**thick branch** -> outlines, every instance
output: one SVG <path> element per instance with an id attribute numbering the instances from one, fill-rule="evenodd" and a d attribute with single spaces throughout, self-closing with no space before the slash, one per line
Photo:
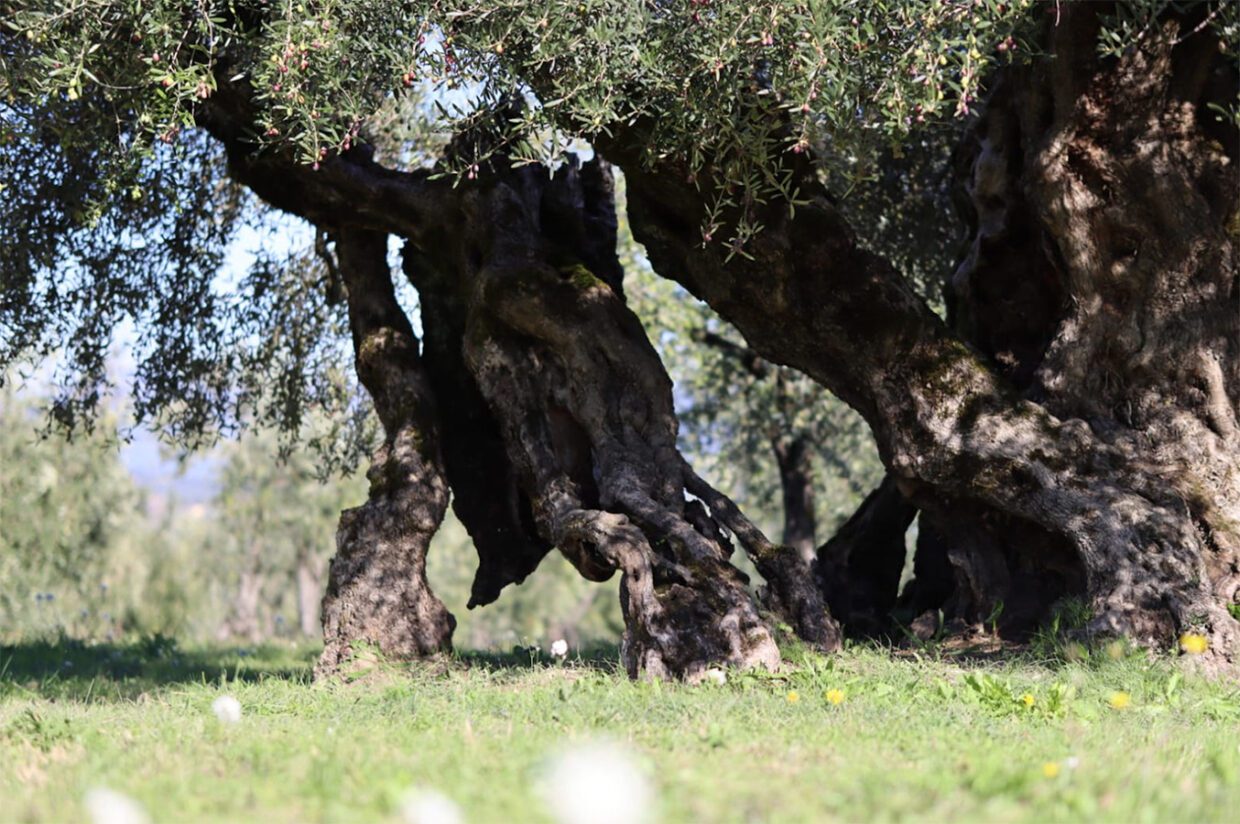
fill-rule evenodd
<path id="1" fill-rule="evenodd" d="M 305 218 L 319 227 L 331 228 L 347 226 L 386 233 L 432 243 L 450 215 L 452 187 L 449 181 L 432 181 L 428 171 L 401 172 L 375 163 L 372 148 L 361 144 L 341 154 L 333 154 L 312 165 L 299 162 L 288 147 L 263 147 L 254 131 L 257 113 L 247 81 L 229 81 L 227 66 L 217 68 L 218 90 L 204 101 L 197 115 L 199 124 L 226 147 L 231 175 L 277 209 Z"/>

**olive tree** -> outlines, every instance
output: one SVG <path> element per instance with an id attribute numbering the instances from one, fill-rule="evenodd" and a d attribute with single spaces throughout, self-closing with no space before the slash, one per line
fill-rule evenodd
<path id="1" fill-rule="evenodd" d="M 329 671 L 343 643 L 360 636 L 407 656 L 449 645 L 454 620 L 424 582 L 425 550 L 451 498 L 480 555 L 471 606 L 494 601 L 504 586 L 522 581 L 553 546 L 598 581 L 621 571 L 625 662 L 632 673 L 697 678 L 708 665 L 775 666 L 778 656 L 769 624 L 729 560 L 736 542 L 770 586 L 767 608 L 822 650 L 853 620 L 853 607 L 828 593 L 868 593 L 858 614 L 893 599 L 903 554 L 889 548 L 919 510 L 917 604 L 969 622 L 1001 613 L 1005 630 L 1025 630 L 1064 596 L 1087 597 L 1094 631 L 1166 644 L 1179 631 L 1203 632 L 1215 661 L 1234 656 L 1240 637 L 1235 3 L 581 1 L 3 3 L 5 249 L 0 321 L 8 350 L 68 346 L 77 368 L 63 407 L 67 418 L 95 400 L 98 357 L 121 318 L 139 317 L 146 333 L 141 402 L 181 410 L 187 433 L 226 421 L 239 400 L 261 404 L 267 384 L 238 377 L 280 360 L 254 341 L 285 342 L 286 327 L 308 332 L 277 348 L 303 367 L 325 351 L 313 323 L 268 289 L 221 296 L 211 277 L 230 233 L 254 202 L 221 183 L 226 175 L 269 207 L 311 222 L 321 239 L 324 296 L 346 312 L 358 378 L 372 398 L 386 437 L 372 459 L 369 502 L 343 515 L 325 608 Z M 623 287 L 612 168 L 624 170 L 628 220 L 655 273 L 675 281 L 734 326 L 757 356 L 814 379 L 867 422 L 888 475 L 816 561 L 769 539 L 678 451 L 671 383 Z M 968 230 L 966 253 L 949 278 L 945 321 L 889 256 L 854 224 L 868 218 L 841 191 L 943 120 L 968 118 L 951 161 Z M 432 159 L 392 123 L 429 87 L 451 136 Z M 400 304 L 388 240 L 403 242 L 400 271 L 418 289 L 422 339 Z M 582 163 L 571 150 L 585 142 L 594 155 Z"/>

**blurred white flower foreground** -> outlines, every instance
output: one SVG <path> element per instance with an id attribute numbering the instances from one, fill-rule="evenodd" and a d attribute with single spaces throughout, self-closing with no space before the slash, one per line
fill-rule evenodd
<path id="1" fill-rule="evenodd" d="M 450 798 L 436 791 L 428 789 L 416 789 L 409 792 L 402 801 L 400 808 L 401 817 L 406 824 L 462 824 L 464 817 L 458 805 Z"/>
<path id="2" fill-rule="evenodd" d="M 593 742 L 563 750 L 550 764 L 541 789 L 552 817 L 560 824 L 639 824 L 654 820 L 654 795 L 651 785 L 627 750 L 616 744 L 608 742 Z"/>
<path id="3" fill-rule="evenodd" d="M 137 801 L 124 794 L 105 788 L 96 788 L 85 793 L 84 804 L 92 824 L 150 824 L 150 819 L 145 810 Z"/>
<path id="4" fill-rule="evenodd" d="M 224 695 L 215 699 L 212 704 L 212 710 L 219 721 L 226 724 L 236 724 L 240 722 L 242 715 L 242 708 L 240 702 L 234 697 L 230 695 Z"/>

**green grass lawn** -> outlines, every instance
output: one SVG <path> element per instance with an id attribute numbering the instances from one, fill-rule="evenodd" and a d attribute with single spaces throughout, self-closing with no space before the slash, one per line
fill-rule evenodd
<path id="1" fill-rule="evenodd" d="M 438 665 L 376 667 L 348 684 L 314 685 L 307 680 L 314 650 L 270 647 L 250 651 L 149 642 L 114 646 L 32 643 L 0 649 L 0 819 L 24 821 L 84 820 L 83 795 L 93 787 L 108 787 L 138 799 L 154 820 L 281 821 L 399 820 L 399 804 L 411 787 L 431 787 L 455 800 L 473 822 L 549 820 L 541 793 L 548 760 L 566 747 L 603 738 L 628 748 L 655 788 L 654 818 L 665 821 L 1040 821 L 1074 819 L 1133 821 L 1234 820 L 1240 808 L 1240 691 L 1235 683 L 1181 676 L 1169 663 L 1125 655 L 1043 665 L 1020 656 L 978 664 L 931 651 L 895 656 L 885 650 L 857 646 L 830 660 L 793 652 L 786 672 L 777 676 L 731 675 L 726 685 L 689 686 L 631 682 L 615 670 L 614 653 L 555 665 L 545 658 L 466 656 Z M 238 698 L 245 714 L 235 726 L 218 722 L 210 706 L 225 693 Z M 1131 698 L 1121 710 L 1110 706 L 1117 691 Z M 825 698 L 834 689 L 844 694 L 838 705 Z"/>

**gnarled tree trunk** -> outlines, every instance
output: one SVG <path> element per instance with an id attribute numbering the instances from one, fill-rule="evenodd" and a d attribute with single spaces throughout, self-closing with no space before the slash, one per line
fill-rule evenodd
<path id="1" fill-rule="evenodd" d="M 737 326 L 761 357 L 801 369 L 860 411 L 874 431 L 890 479 L 818 560 L 829 598 L 856 621 L 879 621 L 893 600 L 910 502 L 924 512 L 913 603 L 974 621 L 1001 614 L 1014 625 L 1035 621 L 1060 596 L 1081 592 L 1093 606 L 1092 630 L 1164 645 L 1179 630 L 1204 631 L 1218 661 L 1240 655 L 1240 627 L 1228 612 L 1240 593 L 1239 339 L 1235 130 L 1213 122 L 1206 103 L 1234 97 L 1236 79 L 1207 30 L 1172 15 L 1116 61 L 1097 56 L 1097 5 L 1076 3 L 1047 28 L 1047 58 L 1010 72 L 978 131 L 977 151 L 963 156 L 976 212 L 975 247 L 954 279 L 954 330 L 936 317 L 886 261 L 861 247 L 804 153 L 792 157 L 791 181 L 805 205 L 763 204 L 751 218 L 764 227 L 738 256 L 702 239 L 708 204 L 682 158 L 649 164 L 640 120 L 596 140 L 597 149 L 626 171 L 631 224 L 657 271 L 675 279 Z M 460 187 L 382 168 L 361 148 L 325 160 L 316 174 L 254 155 L 245 144 L 246 96 L 223 68 L 203 119 L 228 145 L 236 174 L 274 203 L 337 230 L 398 234 L 407 240 L 406 268 L 423 295 L 428 334 L 426 371 L 409 334 L 397 385 L 433 390 L 459 415 L 444 423 L 446 470 L 482 560 L 472 603 L 485 603 L 532 571 L 549 546 L 557 546 L 588 578 L 601 579 L 620 569 L 626 617 L 625 661 L 630 671 L 693 678 L 712 663 L 775 665 L 774 645 L 729 557 L 731 532 L 772 584 L 771 604 L 804 635 L 831 649 L 839 635 L 798 551 L 772 545 L 721 495 L 693 475 L 675 449 L 676 426 L 667 377 L 622 297 L 610 185 L 601 165 L 567 166 L 549 180 L 542 170 L 482 169 L 481 180 Z M 417 525 L 400 562 L 414 571 L 447 498 L 437 452 L 414 450 L 396 418 L 372 475 L 372 517 L 357 516 L 341 547 L 359 545 L 364 528 L 383 546 L 394 520 Z M 417 503 L 400 495 L 420 483 Z"/>
<path id="2" fill-rule="evenodd" d="M 972 538 L 947 546 L 958 584 L 971 581 L 966 610 L 975 616 L 1021 594 L 1032 577 L 1058 569 L 1062 586 L 1046 586 L 1022 612 L 1043 613 L 1049 599 L 1075 590 L 1086 594 L 1093 608 L 1092 630 L 1163 645 L 1178 631 L 1204 631 L 1218 660 L 1240 655 L 1240 626 L 1227 612 L 1237 599 L 1237 492 L 1238 292 L 1234 251 L 1237 196 L 1234 131 L 1219 132 L 1206 108 L 1216 82 L 1235 92 L 1235 76 L 1206 30 L 1184 37 L 1193 24 L 1170 22 L 1117 62 L 1096 56 L 1097 7 L 1065 6 L 1062 22 L 1050 30 L 1053 78 L 1039 63 L 1023 82 L 1020 181 L 1065 299 L 1051 310 L 1049 341 L 1034 370 L 1036 388 L 1022 392 L 1018 378 L 963 343 L 938 321 L 886 263 L 858 246 L 845 220 L 806 169 L 797 180 L 808 206 L 760 214 L 765 230 L 731 261 L 699 236 L 705 206 L 685 172 L 671 164 L 650 171 L 622 138 L 605 142 L 605 152 L 627 169 L 631 223 L 659 272 L 674 277 L 733 323 L 764 358 L 801 368 L 858 409 L 873 427 L 885 462 L 901 492 L 926 510 L 968 518 Z M 1052 287 L 997 282 L 999 295 Z M 1024 351 L 1037 334 L 1017 336 Z"/>
<path id="3" fill-rule="evenodd" d="M 363 147 L 325 161 L 314 173 L 282 156 L 255 154 L 239 126 L 250 118 L 247 91 L 225 77 L 203 120 L 228 145 L 233 174 L 275 205 L 331 230 L 338 238 L 363 382 L 375 397 L 389 439 L 375 459 L 370 503 L 345 515 L 324 615 L 329 647 L 324 666 L 333 666 L 345 641 L 379 631 L 408 641 L 399 654 L 423 653 L 446 645 L 451 624 L 420 578 L 426 545 L 446 503 L 445 473 L 481 558 L 470 606 L 486 604 L 530 573 L 554 545 L 589 579 L 604 580 L 619 570 L 626 623 L 623 657 L 630 674 L 695 679 L 712 665 L 777 667 L 778 651 L 740 573 L 727 560 L 732 550 L 721 523 L 738 535 L 772 585 L 771 605 L 806 637 L 828 650 L 838 643 L 838 629 L 827 613 L 804 560 L 795 550 L 771 545 L 725 498 L 693 475 L 678 452 L 670 382 L 636 317 L 626 308 L 615 250 L 616 217 L 610 174 L 601 162 L 565 166 L 550 180 L 542 169 L 483 168 L 478 182 L 461 185 L 381 168 Z M 421 295 L 427 347 L 423 360 L 391 294 L 378 246 L 384 231 L 406 237 L 405 268 Z M 386 392 L 408 392 L 410 401 L 385 409 Z M 404 582 L 389 601 L 380 597 L 394 576 Z M 441 465 L 433 432 L 445 432 Z M 358 314 L 353 298 L 361 295 L 371 315 Z M 438 406 L 439 426 L 429 419 L 432 393 Z M 351 563 L 364 549 L 376 564 Z M 364 342 L 374 336 L 391 344 L 373 349 Z M 334 582 L 353 582 L 356 598 Z M 340 608 L 354 602 L 366 607 L 353 613 Z M 409 448 L 422 436 L 424 450 Z"/>
<path id="4" fill-rule="evenodd" d="M 1235 96 L 1237 78 L 1208 31 L 1193 32 L 1200 19 L 1167 19 L 1118 62 L 1102 62 L 1092 53 L 1099 21 L 1094 11 L 1074 10 L 1053 33 L 1055 64 L 1010 69 L 998 84 L 961 157 L 973 244 L 952 280 L 950 296 L 957 324 L 1021 393 L 1059 417 L 1079 419 L 1118 453 L 1143 497 L 1117 516 L 1128 519 L 1141 506 L 1180 523 L 1162 539 L 1146 535 L 1130 546 L 1109 546 L 1083 562 L 1062 530 L 1039 528 L 988 509 L 960 518 L 939 518 L 934 530 L 946 541 L 957 584 L 952 609 L 965 616 L 1003 608 L 1002 624 L 1025 630 L 1060 595 L 1089 593 L 1095 606 L 1094 629 L 1126 632 L 1143 641 L 1162 643 L 1177 631 L 1218 626 L 1224 643 L 1232 629 L 1222 610 L 1237 603 L 1240 555 L 1236 527 L 1240 504 L 1240 446 L 1236 430 L 1240 301 L 1234 252 L 1237 193 L 1237 135 L 1217 121 L 1206 105 Z"/>
<path id="5" fill-rule="evenodd" d="M 738 530 L 730 502 L 692 475 L 678 451 L 670 383 L 638 320 L 625 306 L 615 247 L 615 220 L 610 175 L 600 162 L 562 168 L 550 181 L 541 171 L 492 172 L 488 182 L 464 190 L 445 245 L 407 252 L 407 270 L 423 296 L 429 338 L 444 338 L 442 364 L 455 362 L 455 346 L 499 427 L 518 490 L 506 497 L 516 508 L 513 522 L 532 525 L 545 546 L 555 545 L 587 578 L 603 581 L 619 569 L 626 626 L 622 657 L 631 674 L 694 679 L 712 664 L 776 667 L 779 653 L 738 572 L 727 561 L 732 549 L 719 524 L 727 524 L 750 551 L 800 561 L 795 552 L 773 547 L 755 530 Z M 829 646 L 835 630 L 812 586 L 783 592 L 790 613 L 804 613 L 793 625 L 810 627 Z M 799 574 L 776 577 L 776 582 L 809 580 L 804 563 Z M 457 341 L 435 328 L 461 330 Z M 686 487 L 704 503 L 686 501 Z"/>

